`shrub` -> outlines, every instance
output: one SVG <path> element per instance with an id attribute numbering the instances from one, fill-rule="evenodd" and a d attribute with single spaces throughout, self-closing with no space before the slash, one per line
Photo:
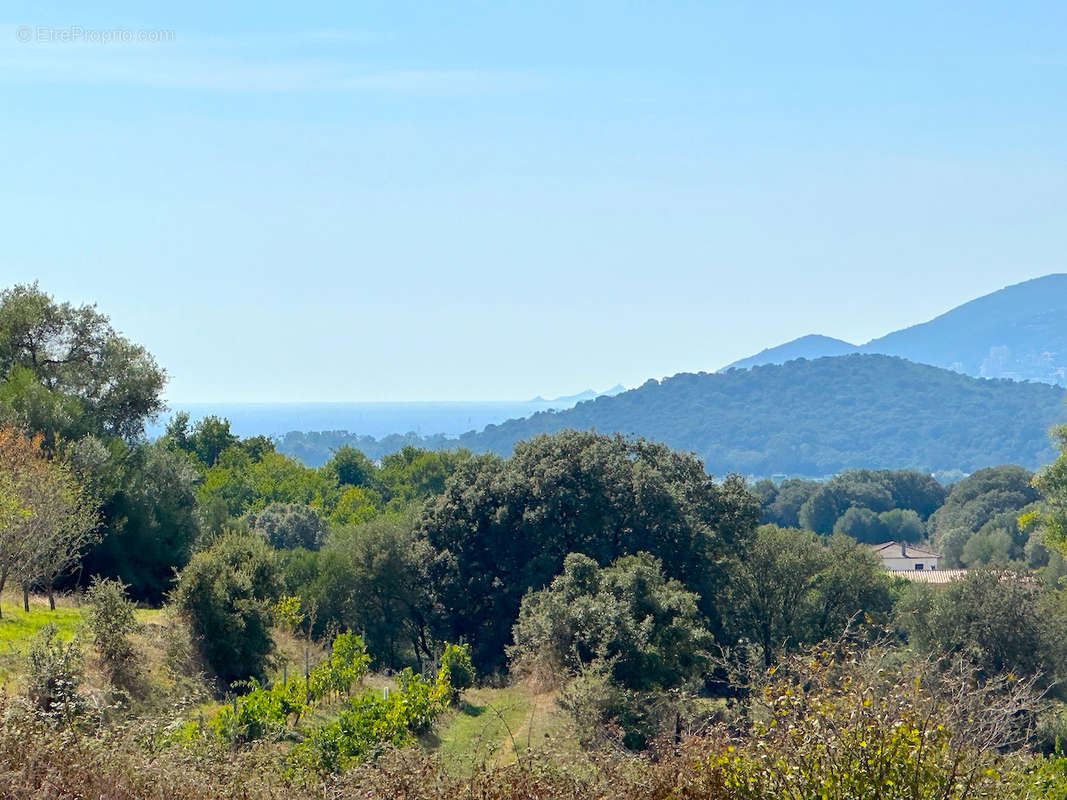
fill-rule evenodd
<path id="1" fill-rule="evenodd" d="M 352 685 L 361 681 L 367 672 L 370 660 L 363 642 L 359 636 L 346 633 L 339 635 L 334 639 L 329 657 L 314 668 L 309 677 L 309 693 L 314 700 L 322 699 L 331 693 L 342 694 L 350 693 Z"/>
<path id="2" fill-rule="evenodd" d="M 441 659 L 441 664 L 438 677 L 439 682 L 445 681 L 450 685 L 452 690 L 450 700 L 452 704 L 457 703 L 462 691 L 474 685 L 475 673 L 471 658 L 469 645 L 463 644 L 457 645 L 446 643 Z"/>
<path id="3" fill-rule="evenodd" d="M 197 646 L 207 664 L 224 685 L 251 677 L 261 678 L 274 645 L 270 634 L 271 606 L 279 593 L 279 579 L 272 550 L 258 537 L 231 533 L 219 539 L 211 548 L 196 555 L 182 572 L 172 600 L 188 620 Z"/>
<path id="4" fill-rule="evenodd" d="M 882 800 L 914 800 L 931 797 L 1003 798 L 1024 796 L 1006 788 L 1022 778 L 1017 765 L 999 754 L 1020 748 L 1029 735 L 1037 700 L 1031 684 L 1007 678 L 976 683 L 967 670 L 959 671 L 929 661 L 894 667 L 895 655 L 876 647 L 865 652 L 832 644 L 784 662 L 764 684 L 749 686 L 751 729 L 705 762 L 710 778 L 727 789 L 730 800 L 768 800 L 784 797 L 878 798 Z"/>
<path id="5" fill-rule="evenodd" d="M 376 756 L 389 746 L 401 746 L 411 741 L 413 736 L 429 731 L 437 719 L 448 707 L 453 690 L 443 670 L 433 684 L 408 669 L 404 669 L 397 677 L 398 690 L 382 697 L 366 695 L 349 701 L 335 721 L 314 729 L 305 741 L 294 749 L 292 760 L 296 766 L 319 773 L 334 773 L 342 771 L 358 761 Z"/>
<path id="6" fill-rule="evenodd" d="M 136 677 L 139 671 L 138 655 L 130 636 L 142 629 L 136 619 L 133 605 L 126 596 L 127 588 L 121 581 L 94 578 L 86 594 L 87 612 L 85 626 L 101 665 L 109 681 L 118 686 L 128 687 Z"/>
<path id="7" fill-rule="evenodd" d="M 223 707 L 215 718 L 214 729 L 217 734 L 232 744 L 240 744 L 266 738 L 278 738 L 286 731 L 290 717 L 300 718 L 306 709 L 306 692 L 303 680 L 294 677 L 285 682 L 278 682 L 268 689 L 262 687 L 254 680 L 250 682 L 252 690 L 232 700 L 232 705 Z"/>
<path id="8" fill-rule="evenodd" d="M 507 649 L 514 673 L 537 672 L 539 663 L 546 660 L 567 679 L 597 661 L 609 661 L 612 680 L 622 687 L 637 690 L 674 688 L 700 675 L 706 665 L 712 638 L 698 609 L 699 597 L 665 575 L 660 561 L 645 553 L 624 557 L 601 569 L 592 558 L 573 552 L 565 558 L 563 570 L 546 589 L 530 592 L 522 599 L 519 618 L 513 630 L 514 644 Z"/>
<path id="9" fill-rule="evenodd" d="M 54 624 L 49 623 L 39 631 L 30 644 L 28 654 L 27 695 L 33 707 L 43 715 L 57 721 L 71 722 L 83 709 L 84 703 L 79 691 L 83 676 L 83 662 L 81 648 L 76 637 L 66 644 L 58 638 L 57 629 Z"/>

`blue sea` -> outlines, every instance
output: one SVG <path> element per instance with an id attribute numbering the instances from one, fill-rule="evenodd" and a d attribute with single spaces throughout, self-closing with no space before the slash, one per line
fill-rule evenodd
<path id="1" fill-rule="evenodd" d="M 232 432 L 242 437 L 258 435 L 277 436 L 293 431 L 304 432 L 342 430 L 352 433 L 380 438 L 388 435 L 412 432 L 422 435 L 442 434 L 454 436 L 513 418 L 520 418 L 551 408 L 561 409 L 572 406 L 574 402 L 540 401 L 504 401 L 422 402 L 285 403 L 175 403 L 146 431 L 150 439 L 162 434 L 171 415 L 178 411 L 188 412 L 193 422 L 210 414 L 229 419 Z"/>

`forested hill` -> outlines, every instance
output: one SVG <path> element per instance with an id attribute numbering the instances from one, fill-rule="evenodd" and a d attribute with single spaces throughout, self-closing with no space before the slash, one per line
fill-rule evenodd
<path id="1" fill-rule="evenodd" d="M 569 428 L 636 434 L 682 449 L 695 451 L 715 475 L 733 471 L 755 475 L 786 474 L 820 476 L 851 468 L 917 468 L 925 471 L 974 470 L 991 464 L 1016 463 L 1033 468 L 1054 458 L 1048 434 L 1050 427 L 1065 418 L 1065 390 L 1048 384 L 976 379 L 958 373 L 889 356 L 855 354 L 710 374 L 681 374 L 610 397 L 602 397 L 561 412 L 545 412 L 464 435 L 459 443 L 474 450 L 509 454 L 514 444 L 534 435 Z"/>

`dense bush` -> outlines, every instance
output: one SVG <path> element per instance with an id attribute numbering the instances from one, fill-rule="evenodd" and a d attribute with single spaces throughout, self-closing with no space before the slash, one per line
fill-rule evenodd
<path id="1" fill-rule="evenodd" d="M 211 548 L 196 555 L 182 572 L 173 596 L 173 602 L 187 618 L 200 653 L 224 687 L 234 681 L 262 677 L 267 659 L 274 647 L 270 631 L 272 602 L 279 596 L 280 583 L 273 551 L 258 536 L 230 534 L 217 541 Z"/>
<path id="2" fill-rule="evenodd" d="M 937 797 L 982 798 L 1023 797 L 1035 781 L 1020 768 L 1026 762 L 1002 757 L 1001 752 L 1019 747 L 1029 735 L 1038 700 L 1027 683 L 1007 678 L 979 684 L 969 675 L 926 662 L 897 666 L 895 656 L 879 647 L 865 652 L 831 647 L 785 661 L 774 676 L 751 687 L 751 730 L 704 764 L 707 781 L 721 797 L 742 800 L 776 800 L 783 797 L 878 798 L 882 800 L 914 800 Z M 1061 769 L 1049 771 L 1047 778 L 1062 791 L 1065 777 Z"/>
<path id="3" fill-rule="evenodd" d="M 973 665 L 980 674 L 991 675 L 1009 671 L 1021 676 L 1038 677 L 1045 685 L 1063 678 L 1067 643 L 1067 619 L 1064 596 L 1059 592 L 1049 592 L 1030 577 L 997 571 L 977 570 L 943 588 L 920 584 L 912 585 L 904 595 L 897 611 L 901 626 L 907 631 L 911 642 L 926 653 L 962 659 Z"/>
<path id="4" fill-rule="evenodd" d="M 570 554 L 565 559 L 562 573 L 544 590 L 533 592 L 524 597 L 508 654 L 514 673 L 554 674 L 559 681 L 575 676 L 598 661 L 604 664 L 614 684 L 633 690 L 670 689 L 698 676 L 706 665 L 712 638 L 698 610 L 698 597 L 679 582 L 665 578 L 659 561 L 644 553 L 619 559 L 609 566 L 600 569 L 595 561 L 581 554 Z"/>

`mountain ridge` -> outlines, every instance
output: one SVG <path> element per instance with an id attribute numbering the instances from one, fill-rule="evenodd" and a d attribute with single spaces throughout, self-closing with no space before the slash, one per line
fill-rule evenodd
<path id="1" fill-rule="evenodd" d="M 810 334 L 729 364 L 723 370 L 784 363 L 790 356 L 808 358 L 841 355 L 836 349 L 847 345 L 855 352 L 896 356 L 978 377 L 1032 380 L 1067 386 L 1067 273 L 1052 273 L 1047 275 L 1010 285 L 957 306 L 928 321 L 897 330 L 858 346 L 817 334 Z"/>
<path id="2" fill-rule="evenodd" d="M 734 362 L 720 369 L 719 372 L 735 369 L 746 369 L 753 366 L 769 364 L 780 364 L 799 358 L 810 359 L 837 356 L 859 351 L 857 346 L 843 340 L 818 334 L 807 334 L 777 346 L 765 349 L 754 355 Z"/>

